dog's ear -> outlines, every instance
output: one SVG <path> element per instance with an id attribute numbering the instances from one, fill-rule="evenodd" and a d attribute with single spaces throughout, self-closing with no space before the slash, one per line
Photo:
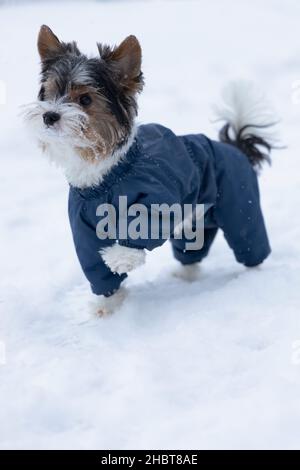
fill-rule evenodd
<path id="1" fill-rule="evenodd" d="M 42 61 L 46 60 L 53 57 L 61 52 L 62 46 L 59 40 L 49 27 L 44 24 L 39 31 L 38 40 L 38 50 Z"/>
<path id="2" fill-rule="evenodd" d="M 135 36 L 131 35 L 126 38 L 120 45 L 115 47 L 112 50 L 109 46 L 98 44 L 98 47 L 101 58 L 105 61 L 112 64 L 118 75 L 121 85 L 125 87 L 129 91 L 136 92 L 141 91 L 143 84 L 143 79 L 141 70 L 142 56 L 142 51 L 139 42 Z"/>

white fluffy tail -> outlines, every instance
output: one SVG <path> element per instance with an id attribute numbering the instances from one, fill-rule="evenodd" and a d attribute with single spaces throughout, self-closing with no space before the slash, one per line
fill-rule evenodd
<path id="1" fill-rule="evenodd" d="M 278 144 L 279 140 L 277 125 L 278 123 L 278 118 L 272 106 L 266 96 L 253 82 L 241 80 L 229 82 L 223 89 L 221 103 L 214 106 L 214 112 L 217 121 L 223 121 L 224 125 L 220 131 L 219 137 L 222 142 L 234 145 L 246 154 L 253 166 L 260 166 L 266 161 L 270 162 L 270 154 L 272 149 Z"/>

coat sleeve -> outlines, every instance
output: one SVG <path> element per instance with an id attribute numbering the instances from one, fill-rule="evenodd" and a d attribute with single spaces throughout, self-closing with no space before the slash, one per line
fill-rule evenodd
<path id="1" fill-rule="evenodd" d="M 241 152 L 234 148 L 227 145 L 224 151 L 227 154 L 221 163 L 218 176 L 219 184 L 218 183 L 219 192 L 215 209 L 215 216 L 217 224 L 223 231 L 225 238 L 232 249 L 238 262 L 243 264 L 248 267 L 253 267 L 262 263 L 269 255 L 271 250 L 260 204 L 260 199 L 257 175 L 250 164 L 248 160 Z"/>
<path id="2" fill-rule="evenodd" d="M 96 220 L 88 210 L 85 203 L 75 204 L 69 199 L 69 215 L 71 228 L 75 247 L 78 258 L 83 271 L 91 286 L 92 292 L 97 295 L 111 296 L 117 290 L 122 282 L 127 276 L 126 274 L 120 275 L 116 273 L 112 273 L 110 269 L 106 266 L 99 252 L 104 248 L 113 244 L 113 240 L 101 240 L 97 237 L 96 230 Z"/>

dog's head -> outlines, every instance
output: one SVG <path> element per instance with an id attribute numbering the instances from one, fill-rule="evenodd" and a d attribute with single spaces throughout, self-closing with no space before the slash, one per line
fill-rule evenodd
<path id="1" fill-rule="evenodd" d="M 141 48 L 135 36 L 129 36 L 118 46 L 114 47 L 98 44 L 99 56 L 94 58 L 89 58 L 80 52 L 75 42 L 67 43 L 61 42 L 48 26 L 41 26 L 38 38 L 38 49 L 41 59 L 42 70 L 41 77 L 41 86 L 38 97 L 38 102 L 33 104 L 27 113 L 27 120 L 35 130 L 42 147 L 46 149 L 52 146 L 71 147 L 84 159 L 90 161 L 107 158 L 127 143 L 132 131 L 137 113 L 137 94 L 143 89 L 143 76 L 141 70 Z"/>

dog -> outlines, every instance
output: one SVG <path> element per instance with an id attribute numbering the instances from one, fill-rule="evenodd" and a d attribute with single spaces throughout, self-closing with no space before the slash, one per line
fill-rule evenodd
<path id="1" fill-rule="evenodd" d="M 76 42 L 61 42 L 49 27 L 43 25 L 38 36 L 38 49 L 41 60 L 41 83 L 37 102 L 30 104 L 26 112 L 26 120 L 37 139 L 45 155 L 63 169 L 70 187 L 69 198 L 69 217 L 76 251 L 82 268 L 97 299 L 97 311 L 99 315 L 106 315 L 118 309 L 124 300 L 127 291 L 121 286 L 128 273 L 145 264 L 145 252 L 156 248 L 166 242 L 166 236 L 151 237 L 150 228 L 139 238 L 128 235 L 122 238 L 115 233 L 103 238 L 104 226 L 99 229 L 99 207 L 105 207 L 113 220 L 121 213 L 120 198 L 126 198 L 125 205 L 130 218 L 137 206 L 145 208 L 143 215 L 145 222 L 153 208 L 162 204 L 194 207 L 201 204 L 204 208 L 202 215 L 204 238 L 201 248 L 186 250 L 186 236 L 176 237 L 177 224 L 170 224 L 170 239 L 174 255 L 180 264 L 182 277 L 190 280 L 194 278 L 199 264 L 208 254 L 218 231 L 222 231 L 238 262 L 248 267 L 258 266 L 268 257 L 271 251 L 260 203 L 257 174 L 263 163 L 270 160 L 270 153 L 277 140 L 273 110 L 266 98 L 251 81 L 231 82 L 224 90 L 221 103 L 215 107 L 216 116 L 222 123 L 218 142 L 201 134 L 177 136 L 169 129 L 158 124 L 136 125 L 138 109 L 137 98 L 144 85 L 141 46 L 135 36 L 129 36 L 120 45 L 113 47 L 97 43 L 99 56 L 90 58 L 81 53 Z M 188 218 L 192 227 L 195 223 L 193 214 L 182 221 L 181 232 Z"/>

